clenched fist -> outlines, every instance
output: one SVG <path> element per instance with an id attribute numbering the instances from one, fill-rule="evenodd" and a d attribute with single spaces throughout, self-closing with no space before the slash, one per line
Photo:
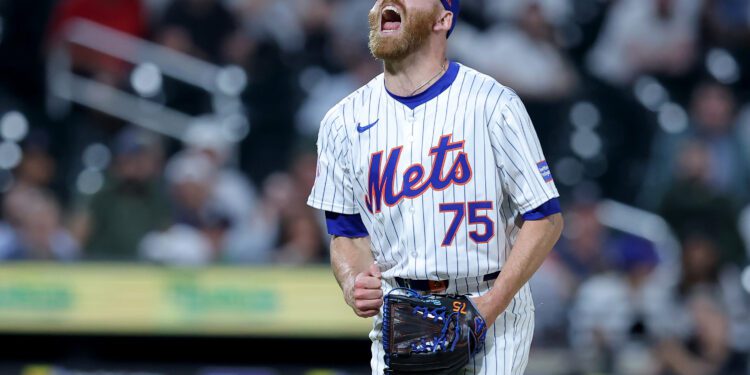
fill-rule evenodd
<path id="1" fill-rule="evenodd" d="M 346 300 L 358 316 L 365 318 L 371 317 L 377 315 L 381 306 L 383 305 L 383 293 L 381 289 L 381 274 L 376 262 L 370 266 L 370 268 L 365 272 L 360 273 L 355 277 L 353 285 L 349 289 Z"/>

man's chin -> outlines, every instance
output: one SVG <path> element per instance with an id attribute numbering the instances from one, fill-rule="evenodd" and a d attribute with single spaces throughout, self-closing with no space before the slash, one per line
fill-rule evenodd
<path id="1" fill-rule="evenodd" d="M 387 61 L 396 61 L 403 60 L 408 54 L 401 51 L 389 50 L 384 50 L 371 50 L 372 55 L 376 58 L 380 60 Z"/>
<path id="2" fill-rule="evenodd" d="M 404 41 L 394 36 L 389 35 L 383 38 L 379 37 L 375 43 L 370 43 L 370 49 L 373 56 L 378 59 L 383 60 L 400 60 L 404 58 L 408 55 L 409 50 Z"/>

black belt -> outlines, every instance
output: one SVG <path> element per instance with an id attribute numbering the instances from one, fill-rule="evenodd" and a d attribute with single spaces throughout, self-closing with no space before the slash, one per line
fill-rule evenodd
<path id="1" fill-rule="evenodd" d="M 420 292 L 441 293 L 446 291 L 449 285 L 449 280 L 413 280 L 396 277 L 395 280 L 400 287 L 409 288 Z M 500 275 L 500 270 L 492 273 L 484 275 L 482 278 L 483 282 L 494 280 Z"/>

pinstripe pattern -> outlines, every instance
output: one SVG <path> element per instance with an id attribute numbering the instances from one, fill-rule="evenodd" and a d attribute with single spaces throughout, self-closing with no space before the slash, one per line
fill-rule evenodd
<path id="1" fill-rule="evenodd" d="M 318 141 L 319 160 L 316 181 L 307 203 L 315 208 L 347 214 L 359 213 L 370 235 L 373 255 L 380 265 L 384 278 L 439 279 L 464 280 L 460 292 L 484 293 L 490 285 L 477 282 L 481 276 L 501 269 L 511 250 L 519 230 L 515 219 L 558 195 L 554 182 L 546 182 L 537 164 L 545 160 L 533 126 L 522 103 L 515 93 L 489 77 L 461 65 L 460 70 L 450 88 L 431 100 L 413 109 L 392 98 L 385 90 L 382 74 L 332 108 L 322 121 Z M 533 310 L 530 291 L 526 285 L 491 329 L 494 338 L 467 371 L 479 374 L 521 374 L 526 365 L 533 323 Z M 440 211 L 439 205 L 446 203 L 468 204 L 468 202 L 491 202 L 492 209 L 474 212 L 491 219 L 495 236 L 485 242 L 472 239 L 469 233 L 484 234 L 488 225 L 469 221 L 469 210 L 458 224 L 455 236 L 449 246 L 440 246 L 456 215 L 454 211 Z M 472 177 L 464 183 L 454 183 L 439 191 L 424 183 L 430 178 L 437 156 L 430 152 L 442 142 L 448 145 L 439 179 L 449 180 L 451 168 L 465 158 Z M 391 155 L 398 155 L 390 180 L 392 193 L 423 185 L 428 187 L 420 192 L 389 201 L 369 191 L 386 173 Z M 379 346 L 379 319 L 375 320 L 373 334 L 373 372 L 382 374 L 382 350 Z M 406 170 L 420 164 L 424 173 L 418 184 L 410 183 Z M 375 153 L 381 153 L 379 170 L 371 165 Z M 377 122 L 363 133 L 357 130 L 358 125 L 366 126 Z"/>
<path id="2" fill-rule="evenodd" d="M 514 298 L 506 312 L 500 315 L 489 330 L 483 351 L 472 359 L 465 368 L 463 374 L 494 375 L 506 374 L 511 375 L 523 374 L 528 363 L 529 353 L 534 326 L 534 308 L 528 284 L 521 289 Z M 371 349 L 372 353 L 371 365 L 372 375 L 382 375 L 385 367 L 383 350 L 381 341 L 382 315 L 374 317 L 373 328 L 369 336 L 372 341 Z M 471 294 L 478 297 L 491 289 L 492 282 L 483 282 L 478 276 L 464 279 L 456 279 L 446 293 Z M 392 279 L 385 278 L 383 285 L 384 294 L 395 287 L 397 283 Z"/>

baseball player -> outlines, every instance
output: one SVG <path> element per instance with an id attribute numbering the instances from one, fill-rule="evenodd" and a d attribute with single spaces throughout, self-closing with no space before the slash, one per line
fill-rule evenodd
<path id="1" fill-rule="evenodd" d="M 527 364 L 534 323 L 534 309 L 527 280 L 534 274 L 561 234 L 562 224 L 557 190 L 526 109 L 513 91 L 485 75 L 446 58 L 447 43 L 459 12 L 459 0 L 377 0 L 369 14 L 370 48 L 373 55 L 384 63 L 384 72 L 333 107 L 323 119 L 319 133 L 317 178 L 307 204 L 325 212 L 328 230 L 331 235 L 331 264 L 346 301 L 359 317 L 375 317 L 372 333 L 372 374 L 383 374 L 385 368 L 381 336 L 383 294 L 396 287 L 405 287 L 425 293 L 471 294 L 473 303 L 489 325 L 484 348 L 466 366 L 467 373 L 488 374 L 522 374 Z"/>

